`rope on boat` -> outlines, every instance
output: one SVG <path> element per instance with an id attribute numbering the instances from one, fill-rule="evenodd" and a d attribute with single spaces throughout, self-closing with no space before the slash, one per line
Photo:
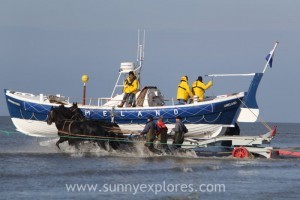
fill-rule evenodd
<path id="1" fill-rule="evenodd" d="M 262 118 L 262 117 L 256 115 L 245 103 L 246 102 L 244 102 L 239 98 L 238 98 L 241 103 L 248 109 L 249 109 L 252 114 L 259 119 L 260 122 L 270 131 L 272 131 L 272 129 Z"/>

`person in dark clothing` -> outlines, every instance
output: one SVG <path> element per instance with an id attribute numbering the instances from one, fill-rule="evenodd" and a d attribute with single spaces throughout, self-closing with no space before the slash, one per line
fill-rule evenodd
<path id="1" fill-rule="evenodd" d="M 153 117 L 151 116 L 149 116 L 147 120 L 147 122 L 143 130 L 140 134 L 143 136 L 145 133 L 146 135 L 146 142 L 145 146 L 148 147 L 149 150 L 155 153 L 158 153 L 159 150 L 155 149 L 153 143 L 156 138 L 157 127 L 153 120 Z"/>
<path id="2" fill-rule="evenodd" d="M 175 128 L 173 129 L 175 133 L 174 138 L 173 144 L 175 148 L 181 148 L 181 146 L 184 141 L 184 134 L 188 132 L 188 130 L 181 120 L 183 119 L 179 116 L 177 116 L 176 119 Z"/>
<path id="3" fill-rule="evenodd" d="M 157 135 L 158 139 L 161 145 L 161 148 L 164 150 L 168 150 L 167 140 L 168 138 L 167 134 L 168 130 L 168 129 L 164 123 L 163 121 L 163 117 L 159 117 L 157 123 L 157 130 L 158 128 Z"/>

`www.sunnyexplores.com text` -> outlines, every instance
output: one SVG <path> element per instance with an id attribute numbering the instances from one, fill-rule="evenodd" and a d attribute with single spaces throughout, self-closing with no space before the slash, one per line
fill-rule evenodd
<path id="1" fill-rule="evenodd" d="M 191 184 L 177 183 L 179 184 L 170 183 L 166 183 L 164 180 L 162 183 L 148 184 L 137 184 L 121 183 L 97 184 L 65 184 L 67 192 L 88 192 L 111 193 L 130 193 L 134 195 L 141 193 L 145 193 L 150 192 L 156 195 L 160 193 L 171 193 L 175 192 L 186 193 L 198 192 L 205 193 L 211 193 L 216 192 L 221 193 L 226 191 L 225 184 L 198 184 L 200 185 Z"/>

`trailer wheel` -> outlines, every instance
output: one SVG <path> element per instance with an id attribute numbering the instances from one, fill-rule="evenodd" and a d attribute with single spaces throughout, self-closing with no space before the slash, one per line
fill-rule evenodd
<path id="1" fill-rule="evenodd" d="M 244 147 L 235 147 L 233 151 L 232 152 L 232 156 L 238 158 L 249 158 L 250 156 L 250 154 L 248 150 Z"/>

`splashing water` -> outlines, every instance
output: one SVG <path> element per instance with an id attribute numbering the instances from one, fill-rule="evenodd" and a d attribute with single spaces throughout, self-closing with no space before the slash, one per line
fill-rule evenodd
<path id="1" fill-rule="evenodd" d="M 69 154 L 73 157 L 96 156 L 100 157 L 104 156 L 123 157 L 139 157 L 143 158 L 150 157 L 160 157 L 164 156 L 173 157 L 196 158 L 197 158 L 196 152 L 192 150 L 182 151 L 175 150 L 171 150 L 171 153 L 162 152 L 161 154 L 157 154 L 152 152 L 146 147 L 145 148 L 144 142 L 135 142 L 133 146 L 134 146 L 134 150 L 125 148 L 117 150 L 115 150 L 106 143 L 106 150 L 102 148 L 97 144 L 86 141 L 80 144 L 78 148 L 71 146 L 66 142 L 60 144 L 60 149 L 57 148 L 55 144 L 58 138 L 52 139 L 53 138 L 37 142 L 42 147 L 44 147 L 56 150 L 58 152 Z"/>

